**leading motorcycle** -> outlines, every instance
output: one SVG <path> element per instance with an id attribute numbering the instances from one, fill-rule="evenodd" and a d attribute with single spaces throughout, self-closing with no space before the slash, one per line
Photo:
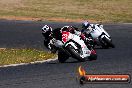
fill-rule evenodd
<path id="1" fill-rule="evenodd" d="M 90 36 L 94 41 L 94 45 L 102 46 L 103 48 L 107 48 L 111 47 L 114 48 L 115 46 L 112 41 L 111 36 L 104 30 L 103 25 L 95 24 L 97 25 L 91 24 L 90 28 L 89 29 L 90 32 L 88 33 L 86 32 L 84 33 L 86 37 L 89 37 L 90 34 Z"/>

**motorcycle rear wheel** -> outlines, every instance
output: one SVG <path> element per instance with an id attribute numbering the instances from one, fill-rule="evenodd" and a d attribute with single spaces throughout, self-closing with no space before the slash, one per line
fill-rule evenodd
<path id="1" fill-rule="evenodd" d="M 95 55 L 90 55 L 89 58 L 90 61 L 95 60 L 97 60 L 97 54 L 93 54 Z"/>
<path id="2" fill-rule="evenodd" d="M 59 50 L 58 51 L 58 61 L 61 63 L 63 63 L 70 57 L 63 52 L 64 51 Z"/>

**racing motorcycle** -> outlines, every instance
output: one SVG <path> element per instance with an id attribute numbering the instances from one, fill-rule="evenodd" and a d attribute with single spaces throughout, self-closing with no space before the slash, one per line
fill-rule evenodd
<path id="1" fill-rule="evenodd" d="M 79 61 L 83 62 L 84 61 L 87 59 L 91 60 L 96 59 L 97 59 L 97 55 L 95 50 L 93 49 L 89 49 L 81 38 L 78 36 L 69 32 L 63 31 L 62 34 L 62 41 L 63 43 L 62 48 L 61 46 L 58 50 L 58 58 L 59 62 L 63 63 L 64 62 L 70 57 L 72 57 L 78 60 Z"/>
<path id="2" fill-rule="evenodd" d="M 90 29 L 89 28 L 90 32 L 88 35 L 88 33 L 84 33 L 86 37 L 89 37 L 89 35 L 90 33 L 90 36 L 94 41 L 94 47 L 95 45 L 100 46 L 100 44 L 103 48 L 107 48 L 111 47 L 114 48 L 115 46 L 113 43 L 111 38 L 109 34 L 104 30 L 103 25 L 95 24 L 97 25 L 91 24 L 91 28 Z"/>

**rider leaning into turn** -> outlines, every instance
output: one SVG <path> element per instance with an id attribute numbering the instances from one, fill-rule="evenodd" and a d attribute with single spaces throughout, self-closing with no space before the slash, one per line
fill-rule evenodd
<path id="1" fill-rule="evenodd" d="M 90 34 L 91 29 L 92 31 L 92 27 L 94 27 L 94 25 L 89 23 L 87 20 L 86 22 L 82 23 L 82 26 L 83 30 L 82 28 L 81 33 L 78 29 L 78 28 L 71 26 L 65 26 L 61 28 L 57 28 L 53 30 L 52 29 L 50 26 L 46 25 L 42 28 L 42 33 L 45 39 L 44 44 L 46 47 L 50 49 L 52 53 L 55 53 L 57 50 L 57 48 L 63 45 L 62 38 L 62 31 L 67 31 L 74 34 L 79 36 L 83 39 L 85 43 L 88 43 L 92 41 L 92 39 L 88 38 L 89 37 L 91 37 Z M 85 38 L 84 34 L 85 33 L 89 34 L 89 36 Z"/>
<path id="2" fill-rule="evenodd" d="M 87 37 L 91 37 L 90 33 L 94 27 L 96 25 L 100 27 L 100 24 L 91 24 L 87 21 L 86 21 L 82 23 L 82 28 L 81 32 L 84 33 L 85 33 L 89 36 Z"/>
<path id="3" fill-rule="evenodd" d="M 81 33 L 78 29 L 78 28 L 71 26 L 65 26 L 61 28 L 57 28 L 53 30 L 52 29 L 50 26 L 46 25 L 42 28 L 42 34 L 44 37 L 45 38 L 44 45 L 51 50 L 52 53 L 55 53 L 57 50 L 57 48 L 63 45 L 62 40 L 62 31 L 66 31 L 77 35 L 80 36 L 84 37 L 83 36 L 82 34 L 81 36 Z"/>

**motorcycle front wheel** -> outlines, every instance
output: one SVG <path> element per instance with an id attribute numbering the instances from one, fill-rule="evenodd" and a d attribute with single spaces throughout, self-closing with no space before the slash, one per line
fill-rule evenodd
<path id="1" fill-rule="evenodd" d="M 115 46 L 112 42 L 112 39 L 111 41 L 104 37 L 103 40 L 106 44 L 106 47 L 110 47 L 115 48 Z"/>
<path id="2" fill-rule="evenodd" d="M 66 47 L 69 52 L 73 58 L 77 59 L 78 61 L 83 62 L 85 61 L 85 58 L 80 57 L 80 52 L 73 47 L 74 46 L 69 45 Z"/>

